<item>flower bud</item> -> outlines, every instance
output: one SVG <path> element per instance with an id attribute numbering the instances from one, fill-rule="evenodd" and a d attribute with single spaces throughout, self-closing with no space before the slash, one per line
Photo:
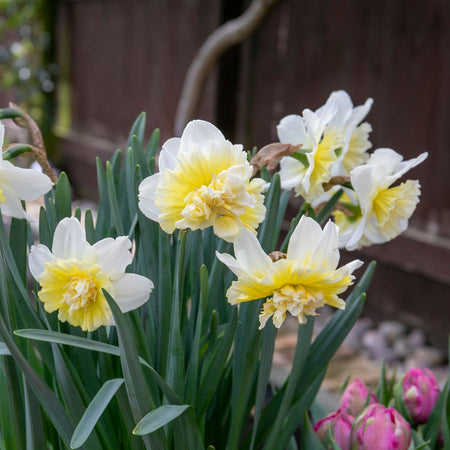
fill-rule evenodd
<path id="1" fill-rule="evenodd" d="M 354 418 L 339 409 L 338 411 L 327 416 L 315 424 L 314 430 L 322 443 L 328 450 L 333 448 L 329 438 L 329 430 L 331 430 L 331 434 L 338 445 L 343 449 L 349 449 L 349 441 L 351 429 Z"/>
<path id="2" fill-rule="evenodd" d="M 380 450 L 407 450 L 411 442 L 411 428 L 408 422 L 393 408 L 387 408 L 379 404 L 374 404 L 367 407 L 363 412 L 356 420 L 353 427 L 350 438 L 350 450 L 371 450 L 375 449 Z"/>
<path id="3" fill-rule="evenodd" d="M 339 406 L 340 409 L 354 417 L 357 417 L 364 409 L 367 406 L 378 402 L 376 395 L 367 387 L 361 379 L 356 378 L 347 386 L 341 398 Z M 368 402 L 366 406 L 367 399 Z"/>
<path id="4" fill-rule="evenodd" d="M 421 424 L 426 422 L 434 407 L 439 396 L 440 390 L 434 374 L 426 368 L 422 369 L 416 368 L 418 369 L 411 369 L 404 378 L 402 384 L 404 401 L 414 423 Z"/>

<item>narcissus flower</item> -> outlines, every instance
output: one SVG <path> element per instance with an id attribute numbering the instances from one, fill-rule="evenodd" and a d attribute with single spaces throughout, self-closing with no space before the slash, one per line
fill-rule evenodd
<path id="1" fill-rule="evenodd" d="M 44 305 L 44 309 L 50 313 L 58 310 L 58 319 L 63 322 L 67 321 L 72 325 L 81 327 L 83 331 L 93 331 L 103 325 L 113 325 L 112 313 L 102 292 L 104 288 L 114 299 L 123 313 L 137 308 L 147 301 L 153 286 L 152 281 L 141 275 L 123 272 L 132 260 L 130 240 L 126 237 L 106 238 L 92 245 L 87 242 L 80 222 L 74 218 L 65 218 L 57 225 L 53 240 L 52 252 L 44 245 L 32 246 L 29 258 L 29 265 L 31 273 L 41 286 L 38 296 Z"/>
<path id="2" fill-rule="evenodd" d="M 252 170 L 242 145 L 234 145 L 225 139 L 222 133 L 213 125 L 205 121 L 195 120 L 187 125 L 181 137 L 169 139 L 163 146 L 159 160 L 160 172 L 143 180 L 139 187 L 139 207 L 146 216 L 160 223 L 161 228 L 168 233 L 172 233 L 175 229 L 203 229 L 212 226 L 216 235 L 228 241 L 232 241 L 243 227 L 254 232 L 265 216 L 264 197 L 262 193 L 264 181 L 258 178 L 251 180 Z"/>
<path id="3" fill-rule="evenodd" d="M 343 131 L 344 137 L 344 141 L 337 160 L 333 165 L 332 170 L 332 176 L 336 176 L 349 175 L 354 168 L 365 163 L 369 157 L 367 151 L 372 145 L 368 138 L 369 134 L 372 130 L 371 126 L 368 122 L 361 123 L 370 111 L 373 101 L 370 97 L 364 104 L 354 107 L 351 99 L 347 92 L 340 90 L 332 93 L 326 103 L 334 103 L 336 107 L 336 113 L 330 121 L 328 125 Z M 319 113 L 325 106 L 316 111 Z"/>
<path id="4" fill-rule="evenodd" d="M 418 424 L 425 423 L 428 419 L 435 405 L 440 394 L 440 389 L 434 374 L 429 370 L 425 368 L 424 369 L 416 368 L 408 371 L 402 381 L 403 395 L 404 401 L 414 423 Z"/>
<path id="5" fill-rule="evenodd" d="M 0 150 L 0 210 L 2 214 L 21 219 L 33 220 L 26 212 L 23 207 L 21 201 L 32 201 L 45 194 L 51 189 L 53 184 L 48 176 L 35 170 L 16 167 L 8 161 L 4 160 Z M 4 125 L 0 123 L 0 149 L 3 144 L 4 134 Z"/>
<path id="6" fill-rule="evenodd" d="M 342 129 L 329 125 L 337 111 L 334 98 L 316 112 L 305 109 L 302 116 L 298 115 L 289 115 L 283 118 L 277 127 L 277 131 L 280 142 L 295 145 L 301 145 L 300 152 L 308 152 L 306 153 L 283 157 L 280 162 L 280 171 L 281 185 L 283 189 L 294 189 L 296 194 L 302 196 L 309 202 L 313 201 L 324 193 L 322 185 L 331 179 L 331 167 L 338 159 L 337 151 L 343 147 L 345 135 Z"/>
<path id="7" fill-rule="evenodd" d="M 355 421 L 352 428 L 350 440 L 350 449 L 355 450 L 371 450 L 375 449 L 380 450 L 407 450 L 411 442 L 411 428 L 408 422 L 393 408 L 387 408 L 380 404 L 374 404 L 367 407 L 364 411 Z"/>
<path id="8" fill-rule="evenodd" d="M 300 323 L 306 323 L 306 315 L 316 315 L 316 309 L 327 304 L 341 309 L 345 308 L 345 302 L 337 296 L 345 291 L 354 279 L 352 272 L 363 264 L 360 260 L 355 260 L 338 269 L 339 256 L 338 243 L 338 228 L 330 221 L 323 230 L 318 223 L 311 218 L 303 216 L 291 236 L 286 256 L 275 261 L 263 251 L 256 237 L 249 230 L 243 229 L 234 243 L 235 259 L 231 255 L 216 253 L 218 257 L 238 278 L 227 291 L 228 303 L 235 304 L 267 297 L 259 318 L 261 330 L 271 316 L 277 329 L 284 322 L 287 311 L 296 317 Z"/>
<path id="9" fill-rule="evenodd" d="M 324 106 L 313 112 L 307 108 L 303 112 L 303 116 L 295 115 L 290 115 L 283 118 L 277 127 L 278 136 L 281 142 L 293 145 L 301 145 L 300 152 L 282 158 L 280 174 L 282 187 L 288 189 L 294 188 L 297 195 L 302 195 L 308 202 L 312 203 L 324 193 L 323 184 L 329 182 L 333 176 L 348 176 L 352 169 L 366 162 L 368 158 L 367 151 L 371 146 L 368 136 L 372 129 L 369 123 L 360 123 L 368 113 L 373 103 L 372 99 L 367 99 L 364 105 L 354 107 L 349 95 L 344 91 L 336 91 L 331 94 Z"/>
<path id="10" fill-rule="evenodd" d="M 347 217 L 339 213 L 335 216 L 336 222 L 342 230 L 340 245 L 351 251 L 366 245 L 388 242 L 407 229 L 409 219 L 413 213 L 419 200 L 420 190 L 420 183 L 416 180 L 409 180 L 397 186 L 391 187 L 392 184 L 404 175 L 408 171 L 422 162 L 427 158 L 428 153 L 423 153 L 417 157 L 407 161 L 403 161 L 403 156 L 391 149 L 383 148 L 375 151 L 365 165 L 360 166 L 354 169 L 351 174 L 351 182 L 358 200 L 359 204 L 354 206 L 353 216 Z"/>
<path id="11" fill-rule="evenodd" d="M 326 449 L 332 450 L 334 448 L 329 437 L 330 430 L 335 443 L 338 444 L 341 449 L 348 449 L 352 424 L 355 418 L 339 409 L 338 411 L 330 414 L 315 424 L 314 429 L 319 439 Z"/>

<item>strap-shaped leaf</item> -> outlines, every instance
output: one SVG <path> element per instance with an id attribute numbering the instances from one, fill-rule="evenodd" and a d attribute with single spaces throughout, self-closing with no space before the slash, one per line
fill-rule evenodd
<path id="1" fill-rule="evenodd" d="M 74 432 L 69 446 L 73 449 L 81 447 L 89 437 L 95 426 L 98 421 L 113 397 L 124 381 L 123 377 L 116 379 L 112 379 L 105 382 L 86 409 L 77 426 Z"/>
<path id="2" fill-rule="evenodd" d="M 142 418 L 133 430 L 133 434 L 138 435 L 143 435 L 152 433 L 157 430 L 169 423 L 181 415 L 191 405 L 163 405 L 152 411 Z"/>

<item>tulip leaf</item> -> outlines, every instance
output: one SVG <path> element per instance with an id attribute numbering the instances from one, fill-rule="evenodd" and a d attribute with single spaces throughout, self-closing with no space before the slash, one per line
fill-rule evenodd
<path id="1" fill-rule="evenodd" d="M 304 449 L 325 450 L 325 448 L 320 441 L 315 432 L 311 424 L 308 416 L 306 412 L 305 412 L 303 421 L 303 425 L 301 429 L 301 448 Z"/>
<path id="2" fill-rule="evenodd" d="M 123 377 L 116 379 L 112 379 L 105 382 L 86 409 L 77 426 L 73 434 L 70 444 L 70 448 L 75 449 L 81 447 L 86 441 L 93 430 L 96 424 L 113 397 L 124 381 Z"/>
<path id="3" fill-rule="evenodd" d="M 440 394 L 432 411 L 424 427 L 423 434 L 424 438 L 430 440 L 430 447 L 433 448 L 435 447 L 437 442 L 443 416 L 443 412 L 445 409 L 445 398 L 449 391 L 450 387 L 450 380 L 447 380 L 443 390 Z"/>
<path id="4" fill-rule="evenodd" d="M 133 434 L 138 435 L 143 435 L 152 433 L 157 430 L 169 423 L 181 415 L 191 405 L 164 405 L 159 407 L 152 411 L 142 418 L 133 430 Z"/>
<path id="5" fill-rule="evenodd" d="M 411 431 L 412 437 L 412 441 L 411 446 L 412 446 L 414 450 L 432 450 L 429 446 L 431 440 L 429 440 L 425 441 L 419 434 L 416 430 L 412 429 Z"/>

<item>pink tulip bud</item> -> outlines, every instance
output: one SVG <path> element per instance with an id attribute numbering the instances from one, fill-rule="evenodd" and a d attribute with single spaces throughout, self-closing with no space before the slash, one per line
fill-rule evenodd
<path id="1" fill-rule="evenodd" d="M 387 408 L 379 404 L 374 404 L 367 407 L 363 412 L 356 420 L 353 427 L 350 439 L 350 449 L 353 450 L 407 450 L 411 442 L 411 428 L 408 422 L 393 408 Z"/>
<path id="2" fill-rule="evenodd" d="M 422 369 L 410 369 L 402 381 L 403 393 L 403 399 L 411 415 L 413 422 L 417 424 L 421 424 L 426 422 L 433 409 L 440 394 L 440 390 L 434 374 L 426 368 Z"/>
<path id="3" fill-rule="evenodd" d="M 327 449 L 331 449 L 333 448 L 329 438 L 329 429 L 331 433 L 336 443 L 343 449 L 347 450 L 349 447 L 349 441 L 351 429 L 354 418 L 339 409 L 338 411 L 327 416 L 315 424 L 314 429 L 320 440 Z"/>
<path id="4" fill-rule="evenodd" d="M 361 379 L 356 378 L 347 386 L 341 398 L 339 406 L 340 409 L 354 417 L 357 417 L 364 409 L 367 406 L 378 402 L 376 395 L 367 387 Z M 366 406 L 367 399 L 368 402 Z"/>

